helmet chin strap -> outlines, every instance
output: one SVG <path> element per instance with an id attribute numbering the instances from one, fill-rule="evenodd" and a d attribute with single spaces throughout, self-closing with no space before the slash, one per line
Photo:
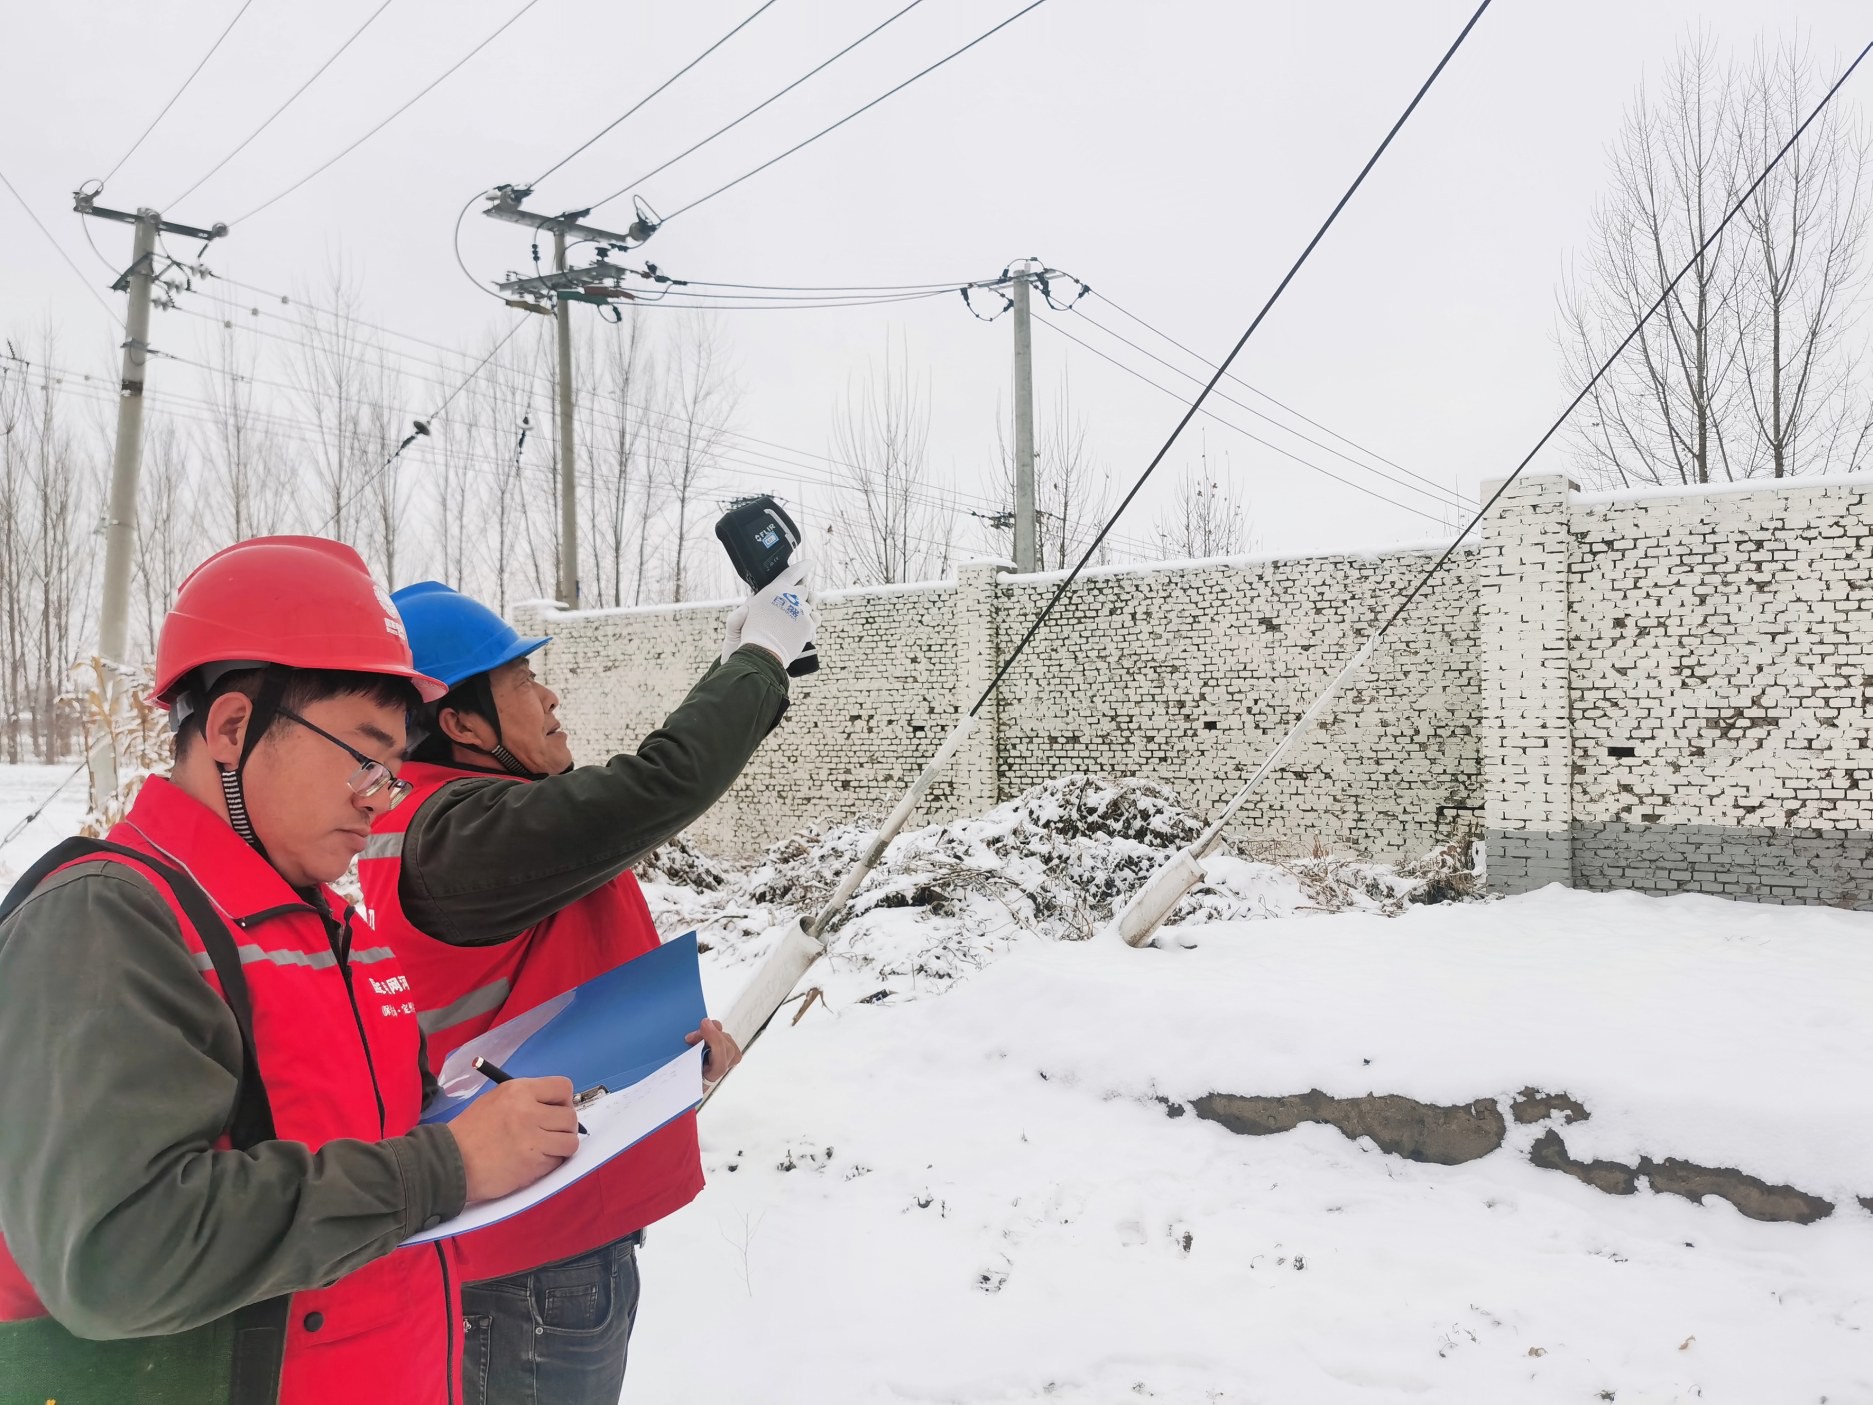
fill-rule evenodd
<path id="1" fill-rule="evenodd" d="M 462 700 L 470 704 L 468 709 L 489 722 L 495 734 L 495 741 L 491 749 L 460 741 L 454 744 L 490 757 L 498 766 L 509 774 L 528 780 L 540 780 L 548 773 L 529 768 L 505 746 L 498 708 L 493 696 L 490 675 L 484 672 L 458 686 L 456 691 L 465 694 Z"/>
<path id="2" fill-rule="evenodd" d="M 245 804 L 243 781 L 245 767 L 255 748 L 272 723 L 286 688 L 287 670 L 269 665 L 265 670 L 247 723 L 240 758 L 232 768 L 217 762 L 217 769 L 230 825 L 240 837 L 264 859 L 271 861 L 253 826 Z"/>

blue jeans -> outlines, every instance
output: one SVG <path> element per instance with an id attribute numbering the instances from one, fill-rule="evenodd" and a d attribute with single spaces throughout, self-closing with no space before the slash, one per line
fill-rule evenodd
<path id="1" fill-rule="evenodd" d="M 636 1314 L 640 1289 L 636 1253 L 642 1235 L 634 1235 L 600 1249 L 507 1278 L 464 1285 L 463 1405 L 617 1405 L 622 1389 L 628 1344 Z"/>

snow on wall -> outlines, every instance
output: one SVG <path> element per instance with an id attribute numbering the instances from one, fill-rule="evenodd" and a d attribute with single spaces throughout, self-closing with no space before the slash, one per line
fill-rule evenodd
<path id="1" fill-rule="evenodd" d="M 1406 857 L 1451 837 L 1486 834 L 1491 886 L 1514 892 L 1555 880 L 1585 887 L 1726 892 L 1777 900 L 1873 905 L 1873 487 L 1843 480 L 1703 493 L 1582 497 L 1561 477 L 1520 479 L 1401 623 L 1362 679 L 1242 814 L 1240 836 Z M 1103 571 L 1077 584 L 1016 667 L 916 823 L 983 809 L 1041 780 L 1077 769 L 1156 776 L 1201 810 L 1221 802 L 1435 555 L 1433 547 L 1281 560 L 1246 559 Z M 693 832 L 703 847 L 743 856 L 812 821 L 883 814 L 1029 625 L 1056 583 L 976 562 L 934 588 L 843 592 L 822 608 L 822 672 L 795 685 L 793 708 L 731 793 Z M 583 758 L 636 746 L 715 656 L 727 605 L 572 613 L 529 607 L 517 622 L 557 636 L 544 659 Z"/>
<path id="2" fill-rule="evenodd" d="M 918 823 L 985 808 L 1043 779 L 1080 769 L 1159 777 L 1201 808 L 1222 802 L 1433 558 L 1429 549 L 1395 553 L 1206 563 L 1101 574 L 1076 586 L 989 704 L 985 725 L 930 793 Z M 821 607 L 822 672 L 793 684 L 793 707 L 735 788 L 692 832 L 700 845 L 743 856 L 810 822 L 886 812 L 962 713 L 973 704 L 1058 581 L 1014 578 L 1005 564 L 973 562 L 938 590 L 839 593 Z M 1481 804 L 1472 551 L 1460 553 L 1335 711 L 1244 812 L 1238 834 L 1402 858 L 1476 828 Z M 542 674 L 560 694 L 578 754 L 589 759 L 634 746 L 675 706 L 715 653 L 728 606 L 608 612 L 522 612 L 521 628 L 555 635 Z"/>

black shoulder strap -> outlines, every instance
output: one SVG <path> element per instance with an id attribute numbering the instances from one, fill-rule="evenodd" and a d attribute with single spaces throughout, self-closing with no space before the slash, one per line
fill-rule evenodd
<path id="1" fill-rule="evenodd" d="M 234 1148 L 244 1149 L 276 1137 L 264 1084 L 261 1078 L 254 1039 L 251 1001 L 238 948 L 224 920 L 200 885 L 185 871 L 140 851 L 105 840 L 75 837 L 59 843 L 31 867 L 0 903 L 0 922 L 10 916 L 51 872 L 72 863 L 104 853 L 128 858 L 157 874 L 171 891 L 202 942 L 219 979 L 224 997 L 238 1024 L 242 1048 L 242 1061 L 235 1110 L 228 1129 Z"/>
<path id="2" fill-rule="evenodd" d="M 0 923 L 10 917 L 52 872 L 71 863 L 102 854 L 122 855 L 152 871 L 166 884 L 203 943 L 239 1029 L 242 1053 L 235 1108 L 228 1129 L 233 1148 L 243 1150 L 276 1137 L 268 1098 L 260 1073 L 253 1030 L 251 1001 L 237 942 L 207 894 L 187 872 L 140 851 L 104 840 L 76 837 L 60 842 L 31 867 L 0 902 Z M 232 1355 L 230 1363 L 230 1405 L 276 1405 L 290 1305 L 290 1294 L 246 1305 L 232 1314 Z"/>

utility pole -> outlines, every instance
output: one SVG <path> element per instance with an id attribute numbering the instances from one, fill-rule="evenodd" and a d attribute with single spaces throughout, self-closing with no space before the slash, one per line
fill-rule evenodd
<path id="1" fill-rule="evenodd" d="M 577 486 L 574 432 L 574 399 L 570 300 L 562 296 L 555 300 L 557 357 L 558 441 L 560 481 L 560 552 L 559 599 L 569 608 L 578 608 L 579 586 L 577 530 Z M 567 272 L 565 232 L 554 230 L 554 273 L 562 276 Z"/>
<path id="2" fill-rule="evenodd" d="M 75 209 L 82 215 L 133 224 L 133 262 L 112 288 L 126 293 L 128 302 L 122 351 L 120 393 L 108 507 L 104 524 L 105 552 L 97 650 L 107 672 L 109 733 L 94 751 L 93 770 L 99 800 L 117 790 L 116 755 L 113 741 L 122 695 L 120 684 L 128 651 L 129 600 L 136 534 L 145 373 L 150 353 L 149 330 L 153 286 L 161 276 L 154 263 L 158 233 L 170 233 L 207 243 L 228 233 L 224 223 L 205 229 L 165 221 L 157 211 L 141 207 L 133 213 L 96 207 L 94 194 L 76 193 Z"/>
<path id="3" fill-rule="evenodd" d="M 1024 259 L 1012 281 L 1014 354 L 1013 359 L 1013 380 L 1015 459 L 1014 554 L 1017 572 L 1032 573 L 1038 569 L 1038 551 L 1035 494 L 1035 469 L 1030 301 L 1031 264 Z"/>
<path id="4" fill-rule="evenodd" d="M 541 216 L 522 208 L 530 189 L 504 186 L 497 188 L 484 215 L 502 221 L 552 233 L 554 261 L 552 274 L 510 279 L 496 284 L 513 306 L 544 313 L 550 310 L 556 322 L 560 510 L 559 601 L 569 609 L 579 605 L 577 484 L 574 417 L 575 405 L 570 314 L 572 302 L 581 301 L 605 305 L 625 294 L 620 286 L 630 270 L 607 262 L 605 255 L 641 245 L 659 226 L 641 207 L 638 219 L 622 234 L 578 223 L 590 210 L 569 211 L 557 216 Z M 590 266 L 570 270 L 567 265 L 568 236 L 600 245 L 598 260 Z"/>

